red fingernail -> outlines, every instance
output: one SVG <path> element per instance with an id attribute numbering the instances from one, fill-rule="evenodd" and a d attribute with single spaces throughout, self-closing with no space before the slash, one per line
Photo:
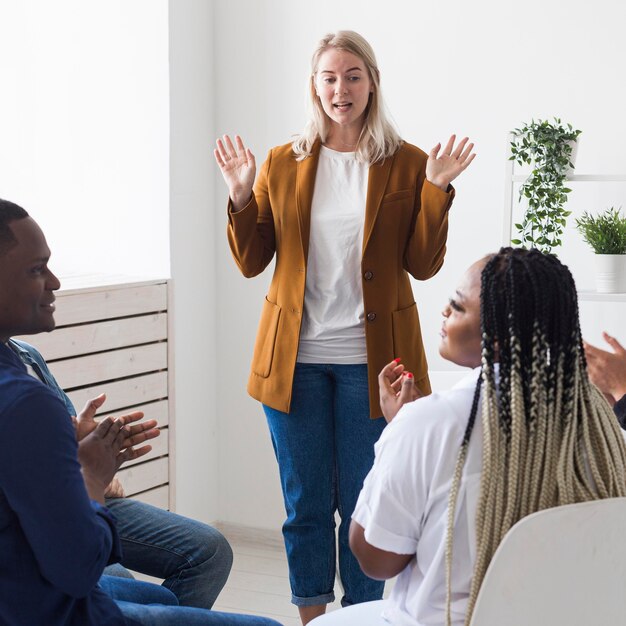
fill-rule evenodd
<path id="1" fill-rule="evenodd" d="M 408 374 L 407 372 L 407 378 L 411 379 L 413 378 L 413 374 L 409 372 Z"/>
<path id="2" fill-rule="evenodd" d="M 394 360 L 397 364 L 398 363 L 401 361 L 401 358 L 394 358 Z"/>

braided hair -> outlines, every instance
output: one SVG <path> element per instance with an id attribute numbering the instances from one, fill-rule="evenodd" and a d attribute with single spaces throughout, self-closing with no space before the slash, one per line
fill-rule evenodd
<path id="1" fill-rule="evenodd" d="M 610 407 L 598 389 L 589 382 L 579 322 L 577 293 L 571 272 L 555 256 L 533 249 L 504 248 L 488 259 L 481 276 L 481 369 L 468 422 L 458 457 L 449 498 L 446 548 L 447 624 L 451 622 L 452 537 L 456 501 L 467 449 L 479 408 L 482 386 L 483 464 L 476 523 L 477 549 L 466 620 L 469 624 L 479 589 L 492 556 L 506 533 L 518 520 L 536 511 L 565 504 L 626 495 L 626 447 L 617 421 Z"/>

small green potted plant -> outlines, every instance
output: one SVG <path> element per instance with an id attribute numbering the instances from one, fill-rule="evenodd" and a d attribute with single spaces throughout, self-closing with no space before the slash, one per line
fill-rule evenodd
<path id="1" fill-rule="evenodd" d="M 594 216 L 584 211 L 581 218 L 576 220 L 576 228 L 582 234 L 583 240 L 594 250 L 596 262 L 596 287 L 598 292 L 605 293 L 615 293 L 626 292 L 626 218 L 621 215 L 621 209 L 611 207 L 598 215 Z"/>
<path id="2" fill-rule="evenodd" d="M 538 248 L 545 253 L 562 244 L 561 239 L 567 218 L 571 213 L 564 208 L 568 195 L 571 191 L 565 184 L 569 173 L 573 170 L 573 152 L 580 130 L 574 130 L 571 124 L 562 124 L 560 118 L 554 118 L 553 122 L 539 119 L 514 130 L 510 158 L 519 165 L 532 164 L 533 168 L 530 174 L 520 188 L 519 199 L 526 198 L 527 208 L 522 222 L 514 225 L 520 234 L 519 239 L 513 239 L 512 244 Z"/>

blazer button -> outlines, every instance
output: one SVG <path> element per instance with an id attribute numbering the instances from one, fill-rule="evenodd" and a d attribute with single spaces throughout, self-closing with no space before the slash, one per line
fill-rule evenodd
<path id="1" fill-rule="evenodd" d="M 373 280 L 372 279 L 374 275 L 373 272 L 368 270 L 364 274 L 364 279 L 367 281 Z"/>
<path id="2" fill-rule="evenodd" d="M 369 322 L 371 322 L 375 321 L 376 317 L 377 317 L 375 312 L 368 312 L 366 317 Z"/>

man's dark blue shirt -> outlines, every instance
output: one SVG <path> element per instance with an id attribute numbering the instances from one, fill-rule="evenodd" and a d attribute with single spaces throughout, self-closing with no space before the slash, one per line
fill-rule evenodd
<path id="1" fill-rule="evenodd" d="M 77 458 L 77 445 L 75 431 L 63 402 L 48 388 L 29 374 L 18 355 L 4 343 L 0 344 L 0 624 L 57 625 L 122 625 L 126 623 L 115 602 L 96 586 L 106 564 L 120 559 L 120 545 L 113 519 L 106 508 L 88 498 Z"/>

